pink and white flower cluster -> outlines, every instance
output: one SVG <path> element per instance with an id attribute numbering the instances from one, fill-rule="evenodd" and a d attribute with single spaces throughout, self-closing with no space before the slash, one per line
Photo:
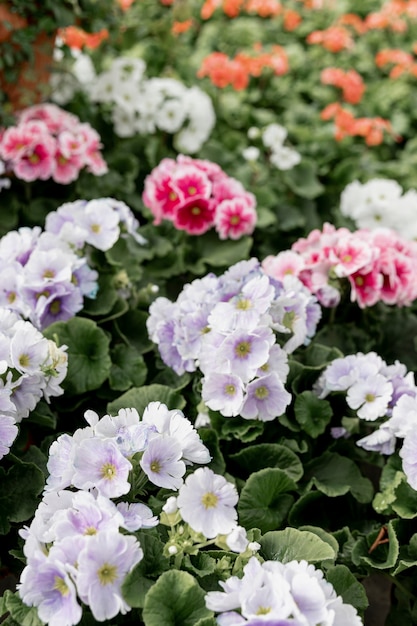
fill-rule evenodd
<path id="1" fill-rule="evenodd" d="M 363 229 L 352 232 L 345 228 L 336 228 L 331 224 L 325 223 L 322 230 L 315 229 L 306 238 L 302 238 L 295 242 L 290 250 L 266 257 L 262 264 L 264 271 L 279 280 L 288 274 L 298 277 L 317 297 L 323 306 L 337 306 L 341 296 L 342 282 L 349 281 L 351 301 L 356 301 L 361 308 L 372 306 L 381 301 L 388 305 L 409 306 L 417 297 L 417 242 L 404 239 L 393 230 L 386 228 L 379 228 L 371 231 Z"/>
<path id="2" fill-rule="evenodd" d="M 322 373 L 315 385 L 315 391 L 321 399 L 332 393 L 346 393 L 346 402 L 359 418 L 375 424 L 374 431 L 357 441 L 357 445 L 369 451 L 374 451 L 387 455 L 393 454 L 398 447 L 403 461 L 403 468 L 408 481 L 413 488 L 417 490 L 417 465 L 416 461 L 417 439 L 417 389 L 412 371 L 407 372 L 405 365 L 397 361 L 389 366 L 375 351 L 365 354 L 359 353 L 335 359 Z M 345 428 L 335 427 L 332 435 L 339 437 L 347 434 Z M 404 439 L 402 445 L 398 446 L 398 439 Z"/>
<path id="3" fill-rule="evenodd" d="M 54 341 L 46 339 L 29 321 L 22 320 L 19 315 L 5 308 L 0 308 L 0 458 L 7 454 L 18 433 L 17 424 L 31 412 L 42 398 L 48 402 L 50 398 L 62 395 L 63 391 L 60 385 L 67 373 L 67 361 L 66 346 L 57 347 Z"/>
<path id="4" fill-rule="evenodd" d="M 95 176 L 100 176 L 109 171 L 101 153 L 102 144 L 99 134 L 87 123 L 82 123 L 78 117 L 51 103 L 30 106 L 16 114 L 16 125 L 0 129 L 0 157 L 5 163 L 6 171 L 11 172 L 18 178 L 28 182 L 51 179 L 60 184 L 69 184 L 77 179 L 81 170 L 85 168 Z"/>
<path id="5" fill-rule="evenodd" d="M 185 286 L 175 302 L 159 296 L 150 306 L 147 326 L 150 337 L 158 346 L 163 361 L 178 374 L 199 370 L 202 374 L 202 397 L 207 407 L 226 416 L 241 416 L 246 419 L 272 420 L 284 412 L 292 397 L 284 387 L 289 369 L 287 355 L 312 337 L 321 316 L 321 309 L 316 300 L 297 278 L 288 276 L 282 282 L 272 279 L 263 272 L 257 259 L 242 261 L 231 267 L 220 277 L 210 274 Z M 284 346 L 282 348 L 277 341 L 277 334 Z"/>
<path id="6" fill-rule="evenodd" d="M 242 577 L 232 576 L 224 582 L 219 583 L 224 591 L 209 591 L 205 597 L 206 607 L 218 613 L 216 620 L 218 626 L 319 626 L 325 624 L 349 624 L 349 626 L 361 626 L 363 622 L 352 605 L 344 603 L 342 597 L 338 596 L 333 586 L 325 579 L 322 571 L 303 560 L 299 561 L 294 560 L 286 563 L 268 560 L 262 563 L 253 555 L 244 568 Z"/>
<path id="7" fill-rule="evenodd" d="M 87 246 L 104 251 L 109 250 L 121 236 L 133 236 L 139 244 L 145 242 L 136 231 L 138 224 L 127 204 L 110 198 L 102 198 L 89 201 L 80 200 L 65 204 L 48 214 L 44 231 L 39 227 L 22 227 L 16 231 L 11 231 L 0 239 L 0 306 L 8 307 L 24 318 L 30 320 L 38 329 L 44 329 L 52 323 L 69 319 L 82 309 L 85 297 L 96 297 L 98 273 L 89 266 Z"/>
<path id="8" fill-rule="evenodd" d="M 229 176 L 216 164 L 209 161 L 196 159 L 180 154 L 176 159 L 164 158 L 159 164 L 146 178 L 142 198 L 144 205 L 152 212 L 156 226 L 163 220 L 170 220 L 177 229 L 186 231 L 189 235 L 200 235 L 214 227 L 220 239 L 238 239 L 244 235 L 250 235 L 254 230 L 257 219 L 255 195 L 245 190 L 239 181 Z"/>

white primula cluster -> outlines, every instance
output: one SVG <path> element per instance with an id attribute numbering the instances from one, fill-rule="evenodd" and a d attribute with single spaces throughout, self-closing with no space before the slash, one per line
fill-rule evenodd
<path id="1" fill-rule="evenodd" d="M 151 402 L 144 411 L 141 420 L 136 409 L 121 409 L 116 416 L 106 415 L 100 419 L 94 411 L 87 411 L 84 416 L 90 425 L 75 431 L 74 435 L 63 434 L 51 445 L 48 463 L 49 476 L 46 482 L 46 491 L 53 491 L 64 489 L 71 486 L 86 490 L 94 489 L 100 494 L 110 498 L 122 496 L 130 491 L 129 472 L 133 469 L 132 456 L 139 462 L 139 482 L 146 483 L 149 479 L 155 486 L 177 490 L 183 483 L 183 479 L 188 465 L 209 463 L 211 457 L 208 450 L 201 440 L 195 428 L 180 410 L 168 410 L 167 406 L 158 402 Z"/>
<path id="2" fill-rule="evenodd" d="M 269 421 L 283 414 L 291 399 L 291 395 L 284 387 L 289 369 L 287 355 L 309 340 L 314 334 L 321 315 L 321 309 L 316 300 L 297 278 L 287 275 L 282 282 L 270 278 L 263 271 L 255 258 L 235 264 L 219 277 L 210 274 L 185 286 L 175 302 L 163 297 L 157 298 L 151 306 L 147 326 L 150 337 L 157 344 L 163 361 L 178 374 L 200 370 L 202 374 L 202 397 L 207 407 L 224 415 Z M 282 346 L 276 341 L 279 336 Z"/>
<path id="3" fill-rule="evenodd" d="M 280 170 L 289 170 L 296 166 L 301 160 L 301 155 L 298 151 L 291 147 L 284 145 L 288 135 L 287 129 L 281 125 L 276 123 L 271 123 L 262 129 L 255 127 L 248 128 L 248 138 L 252 140 L 261 140 L 263 148 L 267 150 L 269 162 L 275 167 Z M 251 145 L 243 150 L 242 154 L 246 161 L 257 161 L 260 155 L 261 151 L 256 145 Z"/>
<path id="4" fill-rule="evenodd" d="M 376 178 L 363 183 L 356 180 L 346 186 L 341 195 L 340 202 L 341 213 L 354 221 L 357 227 L 371 230 L 382 227 L 391 228 L 407 240 L 417 239 L 417 191 L 413 188 L 404 193 L 402 188 L 396 180 Z"/>
<path id="5" fill-rule="evenodd" d="M 284 563 L 277 561 L 266 561 L 262 563 L 254 555 L 244 568 L 242 578 L 232 576 L 224 582 L 219 583 L 223 591 L 209 591 L 205 598 L 207 608 L 217 613 L 216 621 L 219 626 L 260 626 L 291 625 L 304 626 L 340 625 L 359 626 L 363 623 L 354 607 L 344 603 L 342 597 L 337 595 L 333 586 L 325 579 L 322 571 L 303 560 Z"/>
<path id="6" fill-rule="evenodd" d="M 135 408 L 119 409 L 117 416 L 107 415 L 101 418 L 92 410 L 86 411 L 85 417 L 89 425 L 75 431 L 74 435 L 62 434 L 50 447 L 47 467 L 49 474 L 42 500 L 29 527 L 24 528 L 19 532 L 25 541 L 23 550 L 27 562 L 17 588 L 24 604 L 36 607 L 40 619 L 51 626 L 71 626 L 81 622 L 84 606 L 88 606 L 97 622 L 104 621 L 129 611 L 131 607 L 123 596 L 122 587 L 126 577 L 145 555 L 135 532 L 156 527 L 160 521 L 150 508 L 136 499 L 149 487 L 148 481 L 159 487 L 178 491 L 178 498 L 170 496 L 165 507 L 165 515 L 175 514 L 179 507 L 183 517 L 182 530 L 189 519 L 194 528 L 193 534 L 203 532 L 209 540 L 219 533 L 239 532 L 239 539 L 232 537 L 234 547 L 246 549 L 244 529 L 237 530 L 235 506 L 238 498 L 236 487 L 207 468 L 199 468 L 183 480 L 186 470 L 194 464 L 208 463 L 211 459 L 209 452 L 189 420 L 178 410 L 170 410 L 161 402 L 151 402 L 145 409 L 141 419 Z M 167 555 L 174 555 L 177 549 L 172 541 L 167 548 Z"/>
<path id="7" fill-rule="evenodd" d="M 28 416 L 42 398 L 49 402 L 50 398 L 61 395 L 63 391 L 60 385 L 67 373 L 67 361 L 66 346 L 57 347 L 53 341 L 46 338 L 28 321 L 22 320 L 18 314 L 5 308 L 0 308 L 0 458 L 7 454 L 18 432 L 16 424 Z"/>
<path id="8" fill-rule="evenodd" d="M 113 61 L 110 67 L 99 74 L 85 86 L 92 100 L 110 107 L 115 133 L 121 137 L 131 137 L 137 134 L 144 135 L 153 134 L 159 130 L 173 135 L 175 148 L 182 153 L 192 154 L 198 151 L 209 136 L 215 123 L 215 115 L 211 98 L 197 86 L 187 87 L 181 82 L 173 78 L 156 77 L 145 78 L 146 65 L 143 60 L 129 57 L 119 57 Z"/>
<path id="9" fill-rule="evenodd" d="M 375 351 L 366 354 L 358 353 L 335 359 L 321 374 L 313 389 L 321 399 L 333 392 L 345 392 L 347 406 L 354 410 L 358 417 L 369 422 L 375 422 L 375 429 L 356 443 L 365 450 L 375 451 L 389 455 L 394 452 L 398 438 L 403 438 L 414 429 L 417 417 L 417 389 L 412 371 L 408 372 L 404 364 L 397 361 L 389 366 Z M 336 428 L 334 434 L 338 436 L 345 434 L 342 429 Z"/>

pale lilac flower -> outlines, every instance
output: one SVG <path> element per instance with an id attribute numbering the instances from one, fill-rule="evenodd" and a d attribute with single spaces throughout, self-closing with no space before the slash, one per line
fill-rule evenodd
<path id="1" fill-rule="evenodd" d="M 360 380 L 352 385 L 348 390 L 346 400 L 349 407 L 357 410 L 358 417 L 372 421 L 386 414 L 387 409 L 392 396 L 392 384 L 383 376 L 378 374 L 369 379 Z"/>
<path id="2" fill-rule="evenodd" d="M 248 332 L 242 329 L 238 329 L 230 333 L 226 338 L 219 349 L 217 354 L 218 364 L 218 371 L 231 371 L 242 379 L 243 383 L 253 378 L 258 368 L 265 364 L 268 360 L 270 347 L 275 343 L 275 337 L 271 329 L 266 327 L 258 327 L 251 332 Z"/>
<path id="3" fill-rule="evenodd" d="M 152 510 L 147 506 L 141 503 L 133 503 L 121 502 L 117 504 L 117 509 L 123 517 L 123 521 L 120 525 L 131 532 L 133 532 L 142 528 L 151 528 L 157 526 L 159 522 L 158 517 L 153 515 Z"/>
<path id="4" fill-rule="evenodd" d="M 404 439 L 403 445 L 399 452 L 399 454 L 402 459 L 402 466 L 408 482 L 411 487 L 415 490 L 417 490 L 417 429 L 414 428 L 408 432 Z"/>
<path id="5" fill-rule="evenodd" d="M 66 509 L 63 515 L 61 515 L 53 525 L 56 540 L 60 540 L 66 537 L 77 536 L 92 536 L 97 534 L 106 530 L 117 532 L 123 521 L 122 515 L 117 509 L 114 503 L 109 499 L 99 495 L 96 497 L 90 492 L 79 491 L 74 494 L 71 508 Z"/>
<path id="6" fill-rule="evenodd" d="M 185 462 L 181 460 L 182 454 L 182 449 L 179 443 L 174 438 L 166 436 L 167 437 L 158 437 L 150 440 L 146 449 L 140 461 L 141 467 L 152 483 L 160 487 L 171 489 L 177 489 L 184 483 L 182 478 L 186 470 Z"/>
<path id="7" fill-rule="evenodd" d="M 263 421 L 270 421 L 284 413 L 286 408 L 291 401 L 291 395 L 284 387 L 276 372 L 272 372 L 265 376 L 258 378 L 248 383 L 244 402 L 240 412 L 241 416 L 246 419 L 257 419 Z"/>
<path id="8" fill-rule="evenodd" d="M 32 374 L 39 373 L 48 356 L 48 343 L 44 336 L 29 322 L 21 320 L 16 322 L 14 329 L 15 333 L 10 342 L 10 354 L 12 366 L 19 372 L 23 374 Z"/>
<path id="9" fill-rule="evenodd" d="M 393 428 L 390 427 L 389 420 L 374 432 L 358 440 L 355 444 L 368 451 L 375 451 L 385 455 L 390 455 L 394 453 L 397 439 Z"/>
<path id="10" fill-rule="evenodd" d="M 59 560 L 56 553 L 54 559 L 47 558 L 39 551 L 39 558 L 32 560 L 31 564 L 26 566 L 22 572 L 18 590 L 20 596 L 25 604 L 36 607 L 40 619 L 51 626 L 71 626 L 78 623 L 82 616 L 82 610 L 77 600 L 75 586 L 69 575 L 64 563 Z"/>
<path id="11" fill-rule="evenodd" d="M 244 386 L 240 377 L 234 374 L 227 374 L 211 372 L 202 380 L 202 398 L 207 407 L 215 411 L 219 411 L 225 416 L 238 416 L 242 407 Z"/>
<path id="12" fill-rule="evenodd" d="M 13 443 L 17 436 L 18 432 L 18 428 L 13 417 L 0 414 L 0 459 L 4 457 L 9 451 Z"/>
<path id="13" fill-rule="evenodd" d="M 220 534 L 228 534 L 236 526 L 237 514 L 235 507 L 238 501 L 238 495 L 235 487 L 222 476 L 215 473 L 207 467 L 200 468 L 186 478 L 184 485 L 180 488 L 177 501 L 181 516 L 190 526 L 194 531 L 202 533 L 206 538 L 213 538 Z"/>
<path id="14" fill-rule="evenodd" d="M 259 368 L 255 375 L 259 377 L 264 376 L 269 373 L 275 372 L 278 376 L 282 383 L 286 382 L 289 371 L 288 356 L 286 351 L 277 344 L 275 344 L 270 348 L 268 361 Z"/>
<path id="15" fill-rule="evenodd" d="M 121 588 L 126 576 L 143 557 L 143 550 L 134 536 L 106 531 L 90 538 L 79 555 L 76 581 L 78 593 L 82 601 L 88 605 L 97 621 L 104 621 L 112 618 L 120 613 L 125 614 L 131 608 L 123 598 Z"/>
<path id="16" fill-rule="evenodd" d="M 90 438 L 82 440 L 75 451 L 73 463 L 74 471 L 72 482 L 73 486 L 82 489 L 87 489 L 96 488 L 99 493 L 110 498 L 118 497 L 127 493 L 130 491 L 130 484 L 128 480 L 129 472 L 132 468 L 132 464 L 125 458 L 119 450 L 116 443 L 110 440 L 109 441 L 96 438 Z"/>
<path id="17" fill-rule="evenodd" d="M 105 251 L 110 249 L 116 242 L 120 235 L 119 218 L 118 214 L 105 199 L 98 199 L 89 201 L 85 208 L 83 213 L 80 217 L 80 224 L 89 233 L 85 241 L 98 249 Z"/>

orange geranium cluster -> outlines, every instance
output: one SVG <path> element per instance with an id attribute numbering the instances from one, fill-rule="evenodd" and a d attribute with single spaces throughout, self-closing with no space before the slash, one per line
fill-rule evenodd
<path id="1" fill-rule="evenodd" d="M 381 68 L 392 64 L 393 66 L 389 73 L 389 77 L 393 79 L 397 78 L 403 74 L 408 73 L 416 77 L 417 77 L 417 63 L 415 58 L 409 53 L 399 49 L 383 49 L 376 54 L 375 59 L 376 65 Z"/>
<path id="2" fill-rule="evenodd" d="M 172 27 L 171 26 L 171 31 L 173 35 L 177 36 L 188 31 L 193 26 L 194 22 L 195 21 L 191 18 L 188 19 L 183 21 L 174 21 Z"/>
<path id="3" fill-rule="evenodd" d="M 389 29 L 396 32 L 405 32 L 408 28 L 406 20 L 401 18 L 406 17 L 413 19 L 417 19 L 417 0 L 391 0 L 384 4 L 380 11 L 368 14 L 365 21 L 368 30 L 375 29 L 381 30 L 384 29 Z"/>
<path id="4" fill-rule="evenodd" d="M 284 49 L 277 45 L 273 46 L 271 52 L 263 52 L 259 43 L 254 48 L 254 54 L 239 53 L 231 60 L 226 54 L 219 52 L 214 52 L 204 59 L 200 68 L 197 74 L 198 78 L 209 77 L 212 83 L 219 88 L 223 88 L 230 85 L 236 90 L 243 90 L 248 86 L 251 76 L 256 77 L 260 76 L 264 68 L 271 68 L 276 75 L 282 75 L 288 72 L 288 59 Z"/>
<path id="5" fill-rule="evenodd" d="M 201 10 L 201 15 L 202 19 L 209 19 L 218 8 L 221 8 L 226 15 L 231 18 L 235 18 L 243 12 L 250 14 L 254 14 L 264 18 L 282 16 L 284 29 L 290 31 L 296 29 L 302 20 L 301 16 L 296 10 L 284 8 L 278 0 L 205 0 Z"/>
<path id="6" fill-rule="evenodd" d="M 348 136 L 359 136 L 364 138 L 365 142 L 368 146 L 373 146 L 381 144 L 384 138 L 384 132 L 388 133 L 394 136 L 390 121 L 379 117 L 370 118 L 366 117 L 357 118 L 349 111 L 345 109 L 338 103 L 331 103 L 321 113 L 321 119 L 327 121 L 333 119 L 335 126 L 335 140 L 340 141 Z M 398 136 L 395 140 L 401 140 Z"/>
<path id="7" fill-rule="evenodd" d="M 71 48 L 78 49 L 87 48 L 92 50 L 97 48 L 101 43 L 101 42 L 109 37 L 109 33 L 107 29 L 103 29 L 95 33 L 88 33 L 82 29 L 75 26 L 70 26 L 65 28 L 59 29 L 59 36 L 63 42 L 65 44 Z"/>
<path id="8" fill-rule="evenodd" d="M 332 53 L 336 53 L 346 49 L 350 49 L 354 46 L 354 41 L 349 31 L 345 26 L 336 24 L 324 30 L 319 30 L 313 31 L 307 36 L 306 40 L 308 44 L 316 44 L 320 45 Z"/>
<path id="9" fill-rule="evenodd" d="M 351 104 L 358 104 L 361 100 L 365 90 L 365 86 L 361 76 L 354 70 L 343 71 L 342 69 L 332 67 L 322 70 L 321 75 L 321 82 L 324 84 L 333 85 L 342 89 L 342 96 L 345 101 Z"/>

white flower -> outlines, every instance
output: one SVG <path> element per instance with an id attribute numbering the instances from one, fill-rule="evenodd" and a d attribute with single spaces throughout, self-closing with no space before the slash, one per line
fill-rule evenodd
<path id="1" fill-rule="evenodd" d="M 279 124 L 273 123 L 267 126 L 264 130 L 262 134 L 262 138 L 263 144 L 267 147 L 274 149 L 282 145 L 287 137 L 287 132 L 286 128 Z"/>
<path id="2" fill-rule="evenodd" d="M 183 520 L 188 523 L 193 530 L 201 533 L 208 538 L 213 538 L 220 534 L 228 534 L 236 525 L 237 513 L 235 507 L 238 501 L 238 495 L 235 487 L 222 476 L 214 473 L 211 469 L 206 467 L 198 469 L 186 478 L 184 485 L 180 488 L 177 503 Z"/>

